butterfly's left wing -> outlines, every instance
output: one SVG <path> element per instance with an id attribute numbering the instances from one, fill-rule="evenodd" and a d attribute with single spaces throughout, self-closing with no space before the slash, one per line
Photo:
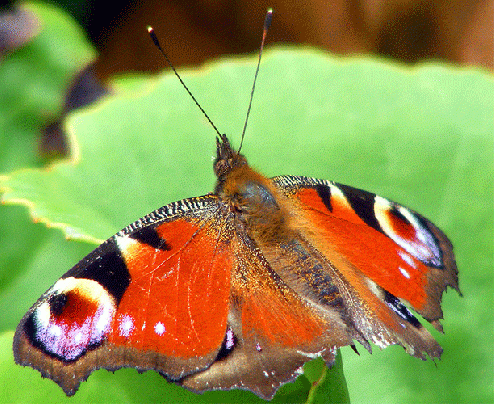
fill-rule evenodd
<path id="1" fill-rule="evenodd" d="M 179 201 L 160 208 L 130 225 L 106 241 L 81 261 L 50 288 L 26 314 L 19 325 L 14 338 L 14 356 L 18 364 L 31 366 L 59 384 L 68 395 L 72 395 L 93 370 L 100 368 L 115 370 L 121 367 L 135 367 L 140 370 L 154 369 L 171 380 L 178 381 L 209 366 L 215 361 L 225 337 L 228 312 L 230 308 L 230 282 L 233 263 L 228 234 L 217 198 L 212 195 Z"/>
<path id="2" fill-rule="evenodd" d="M 440 330 L 442 317 L 441 300 L 444 290 L 449 286 L 459 291 L 457 270 L 451 244 L 443 232 L 428 220 L 412 210 L 371 193 L 331 182 L 307 177 L 281 176 L 272 179 L 273 183 L 287 198 L 302 219 L 299 243 L 306 252 L 326 263 L 323 272 L 330 275 L 343 297 L 349 329 L 356 328 L 354 337 L 368 347 L 368 339 L 382 347 L 392 344 L 401 344 L 414 356 L 424 358 L 424 352 L 433 357 L 439 357 L 442 350 L 435 340 L 406 307 L 403 302 L 407 303 L 418 313 Z"/>

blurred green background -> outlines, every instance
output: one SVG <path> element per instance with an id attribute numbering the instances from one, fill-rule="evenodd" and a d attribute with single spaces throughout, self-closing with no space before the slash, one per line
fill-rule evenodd
<path id="1" fill-rule="evenodd" d="M 308 175 L 333 180 L 381 194 L 417 210 L 440 226 L 451 237 L 457 255 L 463 299 L 450 291 L 444 297 L 445 335 L 432 332 L 446 352 L 437 364 L 412 359 L 397 346 L 357 357 L 349 348 L 342 349 L 345 374 L 352 402 L 490 402 L 494 401 L 492 333 L 494 186 L 494 82 L 489 71 L 429 62 L 412 67 L 380 58 L 341 58 L 305 47 L 268 46 L 261 70 L 252 114 L 243 150 L 251 164 L 269 176 L 284 174 Z M 0 206 L 0 330 L 3 334 L 0 343 L 0 402 L 62 402 L 66 397 L 52 381 L 40 379 L 39 372 L 14 366 L 11 350 L 12 331 L 28 308 L 55 280 L 93 248 L 96 240 L 104 239 L 137 218 L 170 201 L 211 192 L 214 182 L 210 158 L 214 153 L 214 134 L 173 76 L 126 75 L 106 82 L 98 81 L 149 62 L 150 70 L 162 65 L 141 24 L 132 20 L 140 14 L 135 5 L 127 8 L 105 30 L 106 43 L 89 28 L 85 31 L 60 9 L 39 3 L 22 7 L 31 18 L 8 44 L 16 43 L 15 38 L 25 38 L 25 44 L 5 48 L 0 68 L 0 185 L 5 206 Z M 221 131 L 228 133 L 235 146 L 244 118 L 257 56 L 233 56 L 196 69 L 183 69 L 183 77 Z M 171 36 L 162 29 L 173 58 L 180 64 L 193 64 L 220 54 L 256 50 L 265 9 L 261 3 L 243 17 L 233 5 L 213 17 L 236 21 L 235 27 L 209 29 L 220 36 L 203 35 L 207 27 L 191 28 L 183 22 Z M 140 376 L 133 370 L 120 370 L 114 374 L 98 370 L 70 402 L 224 401 L 256 401 L 250 393 L 222 393 L 198 396 L 168 384 L 153 371 Z M 297 42 L 284 13 L 275 10 L 272 42 Z M 172 13 L 174 23 L 201 10 L 216 10 L 221 2 L 198 2 L 190 12 Z M 416 52 L 402 44 L 414 57 L 393 56 L 412 63 L 440 53 Z M 81 21 L 90 20 L 96 6 L 85 5 L 78 10 Z M 67 115 L 68 110 L 87 99 L 99 99 L 95 104 Z M 339 53 L 374 52 L 391 55 L 371 45 Z M 444 57 L 451 61 L 492 67 L 487 63 Z M 140 47 L 153 56 L 132 49 L 143 37 L 148 42 Z M 318 24 L 309 19 L 300 25 L 311 32 Z M 170 5 L 163 3 L 155 8 L 158 15 Z M 240 45 L 227 44 L 232 38 L 246 42 Z M 241 27 L 240 21 L 248 21 L 253 31 Z M 199 37 L 199 43 L 189 45 L 189 37 Z M 70 158 L 53 163 L 68 151 Z M 356 36 L 340 43 L 357 43 Z M 132 24 L 137 35 L 124 30 Z M 85 36 L 87 31 L 94 42 L 92 46 Z M 67 242 L 63 236 L 80 239 Z M 72 91 L 76 82 L 80 91 Z"/>

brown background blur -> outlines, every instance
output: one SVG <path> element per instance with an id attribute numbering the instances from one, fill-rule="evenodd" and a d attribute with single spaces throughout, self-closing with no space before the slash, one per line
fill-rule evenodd
<path id="1" fill-rule="evenodd" d="M 335 0 L 331 1 L 313 0 L 228 1 L 224 0 L 194 0 L 142 1 L 122 2 L 112 6 L 107 2 L 94 2 L 85 8 L 85 18 L 89 22 L 88 33 L 102 53 L 96 68 L 101 78 L 117 72 L 137 70 L 161 70 L 164 66 L 163 61 L 151 42 L 145 29 L 146 25 L 152 25 L 175 65 L 194 65 L 224 54 L 256 52 L 259 48 L 263 19 L 268 6 L 274 9 L 273 21 L 267 43 L 293 43 L 313 45 L 340 54 L 376 54 L 411 63 L 428 59 L 443 60 L 464 65 L 476 65 L 493 70 L 494 64 L 494 0 L 442 0 L 434 1 L 400 0 L 381 1 L 373 0 Z"/>

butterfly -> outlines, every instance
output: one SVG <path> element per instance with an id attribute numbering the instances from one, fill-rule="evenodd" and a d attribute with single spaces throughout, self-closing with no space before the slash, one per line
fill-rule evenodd
<path id="1" fill-rule="evenodd" d="M 21 320 L 14 337 L 14 356 L 17 364 L 31 366 L 60 385 L 67 395 L 73 395 L 93 370 L 100 368 L 113 370 L 123 367 L 157 371 L 167 379 L 196 392 L 214 389 L 243 388 L 269 400 L 281 385 L 297 377 L 304 362 L 321 356 L 329 367 L 333 365 L 338 348 L 358 342 L 370 351 L 372 343 L 382 348 L 395 344 L 402 345 L 410 355 L 423 359 L 441 357 L 442 349 L 409 309 L 406 304 L 441 331 L 441 297 L 448 286 L 458 290 L 458 275 L 452 245 L 444 233 L 427 219 L 410 209 L 372 193 L 329 181 L 299 176 L 282 176 L 267 178 L 251 167 L 243 155 L 232 147 L 227 136 L 218 132 L 216 158 L 213 166 L 217 181 L 213 193 L 168 204 L 139 219 L 108 239 L 61 277 L 34 305 Z"/>

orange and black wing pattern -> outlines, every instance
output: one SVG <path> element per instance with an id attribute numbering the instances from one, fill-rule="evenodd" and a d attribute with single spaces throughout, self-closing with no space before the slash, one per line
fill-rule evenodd
<path id="1" fill-rule="evenodd" d="M 348 325 L 353 337 L 370 348 L 368 340 L 382 347 L 392 344 L 401 344 L 414 356 L 424 358 L 424 353 L 438 358 L 443 350 L 405 305 L 407 304 L 441 331 L 440 321 L 442 317 L 441 296 L 448 286 L 458 290 L 458 274 L 450 241 L 434 224 L 412 210 L 374 194 L 332 182 L 305 177 L 283 176 L 272 178 L 273 182 L 292 204 L 297 216 L 302 217 L 299 243 L 305 254 L 317 258 L 320 264 L 311 279 L 329 276 L 343 302 L 343 318 Z M 308 287 L 321 299 L 315 287 Z"/>
<path id="2" fill-rule="evenodd" d="M 68 395 L 74 394 L 80 382 L 97 368 L 115 369 L 125 366 L 157 370 L 171 380 L 180 380 L 190 374 L 206 368 L 216 359 L 224 340 L 230 300 L 232 258 L 228 230 L 217 222 L 221 220 L 220 206 L 214 196 L 179 201 L 159 209 L 130 225 L 109 239 L 71 269 L 42 296 L 24 317 L 17 329 L 14 341 L 14 354 L 17 363 L 34 367 L 59 384 Z"/>

